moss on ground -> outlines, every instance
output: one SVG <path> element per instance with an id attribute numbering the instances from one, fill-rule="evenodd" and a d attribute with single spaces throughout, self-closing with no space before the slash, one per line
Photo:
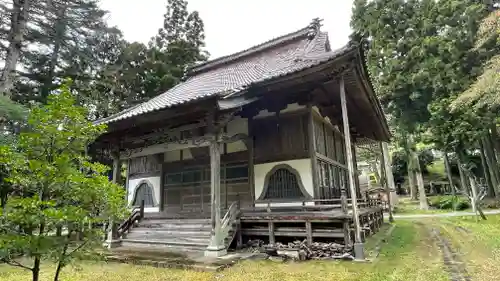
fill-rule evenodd
<path id="1" fill-rule="evenodd" d="M 132 280 L 149 281 L 220 280 L 248 281 L 253 280 L 265 281 L 278 280 L 341 280 L 364 281 L 412 281 L 416 280 L 426 281 L 430 280 L 437 281 L 449 280 L 443 269 L 441 256 L 426 232 L 411 222 L 399 222 L 392 235 L 383 246 L 379 257 L 374 263 L 364 263 L 329 261 L 313 261 L 297 263 L 278 263 L 270 261 L 244 261 L 233 267 L 217 273 L 172 269 L 156 268 L 123 264 L 98 262 L 82 262 L 75 266 L 70 266 L 64 269 L 61 280 L 70 281 L 113 281 Z M 30 272 L 5 266 L 0 266 L 0 280 L 30 280 Z M 53 267 L 45 266 L 42 270 L 41 281 L 52 280 Z M 368 246 L 374 242 L 368 242 Z"/>

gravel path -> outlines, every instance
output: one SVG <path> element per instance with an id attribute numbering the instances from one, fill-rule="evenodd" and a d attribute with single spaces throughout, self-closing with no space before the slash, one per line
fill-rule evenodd
<path id="1" fill-rule="evenodd" d="M 446 217 L 467 216 L 472 216 L 476 215 L 475 213 L 471 212 L 452 212 L 448 213 L 426 214 L 411 214 L 403 215 L 405 214 L 399 215 L 396 214 L 392 216 L 396 219 L 403 219 L 424 218 L 435 218 Z M 490 211 L 484 211 L 485 216 L 486 215 L 491 215 L 500 214 L 500 210 L 494 210 Z M 388 213 L 384 213 L 384 217 L 388 217 Z"/>

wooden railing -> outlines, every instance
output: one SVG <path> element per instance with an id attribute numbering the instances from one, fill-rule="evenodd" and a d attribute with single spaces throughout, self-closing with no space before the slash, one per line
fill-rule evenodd
<path id="1" fill-rule="evenodd" d="M 234 223 L 239 219 L 240 210 L 239 201 L 236 201 L 231 204 L 221 221 L 221 228 L 220 233 L 218 239 L 220 239 L 220 243 L 222 244 L 226 238 L 233 227 Z M 235 234 L 236 230 L 233 234 L 234 235 Z M 233 237 L 230 238 L 234 238 L 234 236 Z"/>
<path id="2" fill-rule="evenodd" d="M 144 217 L 144 200 L 142 200 L 140 206 L 138 207 L 134 207 L 129 217 L 123 222 L 118 226 L 117 233 L 117 237 L 121 237 L 124 233 L 128 232 L 128 230 L 134 226 L 135 221 L 139 221 L 143 219 Z"/>
<path id="3" fill-rule="evenodd" d="M 271 212 L 272 209 L 279 210 L 280 208 L 295 209 L 300 209 L 303 211 L 319 211 L 340 210 L 347 211 L 352 208 L 352 199 L 346 199 L 337 198 L 333 199 L 316 199 L 294 200 L 295 201 L 287 200 L 256 200 L 254 204 L 266 204 L 265 206 L 259 207 L 255 206 L 249 209 L 245 207 L 245 210 L 264 211 Z M 358 199 L 357 204 L 358 208 L 366 208 L 383 207 L 380 199 Z M 285 204 L 287 203 L 290 204 L 294 203 L 298 205 L 292 206 L 273 206 L 273 204 L 280 204 Z"/>

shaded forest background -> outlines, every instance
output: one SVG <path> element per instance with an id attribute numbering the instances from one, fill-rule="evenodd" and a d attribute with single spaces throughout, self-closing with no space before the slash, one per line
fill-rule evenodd
<path id="1" fill-rule="evenodd" d="M 351 23 L 352 33 L 351 40 L 364 45 L 367 55 L 367 65 L 377 93 L 388 117 L 393 136 L 391 151 L 393 158 L 393 172 L 397 180 L 408 182 L 413 198 L 423 191 L 422 173 L 427 173 L 431 163 L 440 161 L 439 169 L 443 177 L 464 190 L 470 189 L 468 178 L 473 177 L 488 188 L 488 196 L 500 198 L 500 143 L 498 135 L 500 47 L 498 0 L 354 0 Z M 63 80 L 69 78 L 73 81 L 71 89 L 78 103 L 90 109 L 89 119 L 94 120 L 105 117 L 140 103 L 168 90 L 182 80 L 188 67 L 208 59 L 209 55 L 204 49 L 204 26 L 198 12 L 189 10 L 186 0 L 167 0 L 163 24 L 147 44 L 126 41 L 119 28 L 106 24 L 107 12 L 101 9 L 98 0 L 0 0 L 0 79 L 0 111 L 3 142 L 12 142 L 23 126 L 26 113 L 34 104 L 45 104 L 50 93 L 59 87 Z M 360 151 L 361 159 L 374 159 L 372 153 Z"/>

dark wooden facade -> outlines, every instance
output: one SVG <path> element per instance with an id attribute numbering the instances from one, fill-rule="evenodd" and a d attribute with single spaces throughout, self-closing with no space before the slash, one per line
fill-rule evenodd
<path id="1" fill-rule="evenodd" d="M 371 211 L 372 205 L 363 203 L 367 210 L 358 213 L 359 185 L 355 171 L 355 152 L 352 143 L 372 139 L 386 142 L 389 137 L 388 128 L 381 108 L 373 93 L 364 64 L 363 52 L 359 45 L 349 45 L 336 52 L 331 52 L 317 21 L 313 26 L 259 45 L 251 51 L 247 50 L 194 68 L 191 73 L 192 77 L 178 87 L 144 104 L 102 121 L 109 123 L 109 132 L 99 138 L 93 150 L 112 149 L 116 164 L 120 159 L 129 161 L 128 178 L 129 201 L 135 201 L 134 196 L 151 196 L 144 187 L 138 195 L 131 190 L 139 187 L 141 179 L 149 178 L 149 182 L 158 181 L 158 190 L 154 190 L 152 197 L 158 193 L 159 207 L 153 211 L 177 217 L 210 217 L 212 230 L 209 250 L 217 252 L 223 248 L 222 235 L 227 235 L 229 218 L 237 219 L 240 214 L 234 210 L 237 201 L 241 210 L 247 208 L 256 209 L 279 207 L 286 203 L 294 203 L 304 211 L 309 208 L 339 212 L 345 241 L 360 241 L 361 224 L 364 218 L 380 213 L 378 209 Z M 233 77 L 220 85 L 212 81 L 220 81 L 233 72 L 244 77 L 237 81 L 255 80 L 227 89 L 227 83 L 233 83 Z M 207 89 L 210 94 L 200 91 L 207 82 L 218 89 Z M 244 120 L 236 130 L 232 130 L 230 124 L 236 120 Z M 271 65 L 275 66 L 257 75 L 253 72 Z M 181 101 L 177 101 L 194 93 L 200 95 Z M 306 229 L 313 230 L 306 214 Z M 286 215 L 286 209 L 280 209 L 278 217 Z M 253 70 L 245 68 L 253 63 L 257 66 Z M 345 220 L 352 212 L 352 221 Z M 274 222 L 268 224 L 271 233 Z"/>

